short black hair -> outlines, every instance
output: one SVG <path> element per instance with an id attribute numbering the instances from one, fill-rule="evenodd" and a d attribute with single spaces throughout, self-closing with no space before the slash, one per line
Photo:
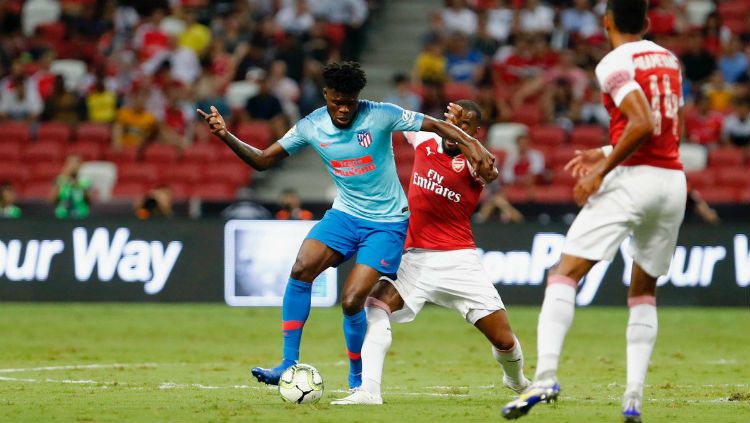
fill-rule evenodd
<path id="1" fill-rule="evenodd" d="M 621 32 L 629 34 L 639 34 L 645 30 L 647 14 L 649 6 L 649 0 L 607 0 L 607 10 L 612 12 L 616 28 Z"/>
<path id="2" fill-rule="evenodd" d="M 477 103 L 471 100 L 464 99 L 454 102 L 466 110 L 475 112 L 477 121 L 481 121 L 482 117 L 481 109 Z"/>
<path id="3" fill-rule="evenodd" d="M 364 88 L 367 82 L 365 73 L 361 68 L 359 63 L 348 61 L 330 63 L 323 68 L 323 76 L 325 83 L 325 87 L 338 91 L 345 94 L 357 94 Z"/>

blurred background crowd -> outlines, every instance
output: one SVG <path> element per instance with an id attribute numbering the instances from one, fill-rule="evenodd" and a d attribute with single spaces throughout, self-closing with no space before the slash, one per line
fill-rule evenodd
<path id="1" fill-rule="evenodd" d="M 113 200 L 133 202 L 137 216 L 173 215 L 172 209 L 144 212 L 142 205 L 195 200 L 226 202 L 239 198 L 246 202 L 258 178 L 222 144 L 209 136 L 194 110 L 216 105 L 238 137 L 262 149 L 284 134 L 298 118 L 323 105 L 321 71 L 325 63 L 337 60 L 361 60 L 365 50 L 377 44 L 378 16 L 397 0 L 0 0 L 0 191 L 25 202 L 51 201 L 57 217 L 84 217 L 92 204 L 101 211 Z M 610 50 L 600 22 L 606 0 L 433 0 L 427 14 L 409 17 L 427 29 L 421 38 L 403 41 L 422 45 L 411 70 L 393 69 L 392 87 L 372 96 L 441 118 L 447 102 L 467 97 L 478 102 L 483 112 L 481 137 L 496 154 L 502 167 L 500 181 L 489 190 L 477 220 L 521 221 L 523 215 L 511 205 L 570 205 L 574 180 L 561 169 L 577 150 L 606 144 L 608 119 L 594 75 L 595 64 Z M 718 221 L 708 204 L 750 204 L 749 152 L 750 148 L 750 2 L 745 0 L 651 0 L 649 38 L 673 51 L 683 61 L 686 116 L 682 153 L 696 210 L 705 220 Z M 403 184 L 408 183 L 414 153 L 401 135 L 393 137 L 397 165 Z M 8 202 L 2 194 L 0 209 Z"/>

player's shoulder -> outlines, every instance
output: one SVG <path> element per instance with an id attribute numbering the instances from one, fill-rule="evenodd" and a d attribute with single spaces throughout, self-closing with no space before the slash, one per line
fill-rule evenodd
<path id="1" fill-rule="evenodd" d="M 624 66 L 633 66 L 634 57 L 640 54 L 653 52 L 654 53 L 660 53 L 664 52 L 674 56 L 672 52 L 665 48 L 649 40 L 642 40 L 623 44 L 609 52 L 608 54 L 603 57 L 597 66 L 597 69 L 613 66 L 621 65 Z"/>

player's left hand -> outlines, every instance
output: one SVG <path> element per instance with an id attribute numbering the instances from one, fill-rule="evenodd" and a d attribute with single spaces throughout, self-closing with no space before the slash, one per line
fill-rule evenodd
<path id="1" fill-rule="evenodd" d="M 575 150 L 575 156 L 565 165 L 564 170 L 571 173 L 572 176 L 578 178 L 582 177 L 590 173 L 602 163 L 605 158 L 604 154 L 600 148 L 593 148 L 595 149 L 579 150 Z"/>
<path id="2" fill-rule="evenodd" d="M 579 206 L 585 205 L 591 195 L 597 192 L 601 186 L 604 177 L 602 173 L 598 171 L 592 172 L 584 176 L 578 180 L 574 188 L 574 199 Z"/>

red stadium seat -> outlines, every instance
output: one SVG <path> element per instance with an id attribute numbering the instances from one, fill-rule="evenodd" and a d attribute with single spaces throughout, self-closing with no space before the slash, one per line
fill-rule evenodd
<path id="1" fill-rule="evenodd" d="M 447 100 L 453 102 L 464 99 L 470 100 L 474 98 L 476 94 L 474 87 L 468 84 L 458 83 L 447 83 L 444 88 L 444 92 Z"/>
<path id="2" fill-rule="evenodd" d="M 63 123 L 49 122 L 40 124 L 36 137 L 39 142 L 56 142 L 64 144 L 68 142 L 71 138 L 72 131 L 70 126 Z"/>
<path id="3" fill-rule="evenodd" d="M 135 162 L 136 163 L 123 163 L 119 164 L 117 173 L 118 175 L 118 183 L 131 182 L 136 182 L 149 185 L 158 182 L 158 166 L 154 164 L 151 164 Z"/>
<path id="4" fill-rule="evenodd" d="M 495 166 L 499 169 L 501 168 L 507 158 L 507 151 L 500 149 L 490 149 L 490 152 L 496 157 Z"/>
<path id="5" fill-rule="evenodd" d="M 126 163 L 133 163 L 137 161 L 138 155 L 138 150 L 135 148 L 126 148 L 116 151 L 111 148 L 104 152 L 104 156 L 105 160 L 113 162 L 119 165 Z"/>
<path id="6" fill-rule="evenodd" d="M 101 144 L 93 141 L 80 141 L 74 143 L 69 146 L 67 150 L 67 154 L 69 155 L 73 154 L 81 156 L 84 161 L 90 161 L 101 160 L 103 148 Z"/>
<path id="7" fill-rule="evenodd" d="M 52 141 L 41 141 L 29 145 L 25 150 L 23 154 L 25 160 L 29 162 L 46 161 L 61 161 L 63 157 L 63 147 L 60 143 Z"/>
<path id="8" fill-rule="evenodd" d="M 54 161 L 52 162 L 39 162 L 31 165 L 31 173 L 29 177 L 29 182 L 44 182 L 51 184 L 61 172 L 63 167 L 62 163 Z"/>
<path id="9" fill-rule="evenodd" d="M 569 188 L 573 187 L 577 183 L 577 178 L 573 176 L 568 172 L 561 169 L 554 171 L 552 180 L 554 184 L 568 187 Z"/>
<path id="10" fill-rule="evenodd" d="M 164 164 L 172 163 L 176 161 L 178 156 L 178 153 L 175 147 L 161 144 L 153 144 L 146 147 L 144 154 L 144 161 L 149 163 Z"/>
<path id="11" fill-rule="evenodd" d="M 215 161 L 218 155 L 217 150 L 213 143 L 205 142 L 197 143 L 184 150 L 182 156 L 182 162 L 185 163 L 201 164 L 208 163 Z M 229 149 L 225 145 L 224 148 Z"/>
<path id="12" fill-rule="evenodd" d="M 534 194 L 534 200 L 536 203 L 547 204 L 562 204 L 573 203 L 573 192 L 570 186 L 566 185 L 553 185 L 549 186 L 542 186 L 536 187 Z"/>
<path id="13" fill-rule="evenodd" d="M 528 202 L 529 198 L 528 189 L 523 186 L 517 186 L 512 185 L 503 187 L 503 192 L 508 201 L 512 203 L 524 203 Z"/>
<path id="14" fill-rule="evenodd" d="M 30 138 L 30 132 L 28 123 L 16 122 L 5 122 L 0 124 L 0 142 L 4 142 L 9 141 L 21 143 L 27 143 Z"/>
<path id="15" fill-rule="evenodd" d="M 704 190 L 700 191 L 702 198 L 707 202 L 711 204 L 729 204 L 737 202 L 740 197 L 740 192 L 736 188 L 728 187 L 712 186 L 714 187 L 708 187 Z"/>
<path id="16" fill-rule="evenodd" d="M 5 161 L 0 156 L 0 182 L 10 182 L 16 185 L 25 183 L 28 179 L 30 175 L 30 171 L 29 166 L 19 161 Z"/>
<path id="17" fill-rule="evenodd" d="M 10 140 L 4 140 L 0 142 L 0 160 L 5 161 L 16 161 L 21 159 L 22 143 Z"/>
<path id="18" fill-rule="evenodd" d="M 250 170 L 249 166 L 238 163 L 223 163 L 219 164 L 214 164 L 206 166 L 203 172 L 202 183 L 229 183 L 236 186 L 245 185 L 250 181 Z"/>
<path id="19" fill-rule="evenodd" d="M 206 200 L 231 200 L 235 198 L 236 187 L 230 183 L 212 182 L 214 183 L 202 183 L 194 186 L 191 192 L 191 197 L 200 198 Z"/>
<path id="20" fill-rule="evenodd" d="M 554 146 L 561 146 L 565 141 L 566 134 L 564 130 L 560 127 L 556 125 L 542 125 L 544 126 L 529 127 L 529 135 L 532 143 L 535 147 L 543 145 Z"/>
<path id="21" fill-rule="evenodd" d="M 115 198 L 136 198 L 141 196 L 145 194 L 147 190 L 146 187 L 147 185 L 141 182 L 132 181 L 128 182 L 119 182 L 114 188 L 111 195 Z"/>
<path id="22" fill-rule="evenodd" d="M 746 204 L 750 203 L 750 189 L 740 190 L 738 201 L 741 203 Z"/>
<path id="23" fill-rule="evenodd" d="M 172 191 L 172 196 L 174 201 L 180 201 L 185 200 L 190 198 L 190 192 L 189 185 L 182 183 L 173 182 L 165 183 Z"/>
<path id="24" fill-rule="evenodd" d="M 727 148 L 721 148 L 711 151 L 709 155 L 708 163 L 710 167 L 737 167 L 742 166 L 744 159 L 741 150 L 729 147 Z"/>
<path id="25" fill-rule="evenodd" d="M 161 181 L 168 184 L 177 183 L 191 184 L 198 183 L 201 179 L 201 166 L 194 163 L 182 163 L 161 167 Z"/>
<path id="26" fill-rule="evenodd" d="M 718 2 L 718 12 L 721 18 L 724 22 L 737 18 L 745 18 L 750 11 L 750 4 L 745 0 L 726 0 Z"/>
<path id="27" fill-rule="evenodd" d="M 570 137 L 571 143 L 587 146 L 589 148 L 593 148 L 600 147 L 607 144 L 607 134 L 604 128 L 598 125 L 578 125 L 573 130 Z"/>
<path id="28" fill-rule="evenodd" d="M 548 169 L 560 169 L 575 156 L 575 151 L 579 149 L 574 146 L 566 146 L 561 146 L 555 149 L 547 156 L 545 158 Z"/>
<path id="29" fill-rule="evenodd" d="M 244 123 L 238 127 L 236 135 L 245 142 L 257 148 L 263 149 L 267 147 L 271 144 L 272 135 L 269 123 L 256 121 L 254 122 Z"/>
<path id="30" fill-rule="evenodd" d="M 740 189 L 743 189 L 750 186 L 750 180 L 748 177 L 748 169 L 741 167 L 729 167 L 727 168 L 721 168 L 717 169 L 717 185 L 720 186 L 732 187 Z"/>
<path id="31" fill-rule="evenodd" d="M 48 181 L 39 181 L 26 184 L 20 192 L 22 198 L 28 199 L 47 200 L 54 189 L 53 183 Z"/>
<path id="32" fill-rule="evenodd" d="M 686 174 L 688 183 L 693 187 L 699 190 L 712 187 L 714 183 L 716 178 L 715 171 L 711 169 L 695 172 L 691 172 Z"/>
<path id="33" fill-rule="evenodd" d="M 76 130 L 76 140 L 79 142 L 85 141 L 86 142 L 96 142 L 105 145 L 110 145 L 112 137 L 111 132 L 111 127 L 105 124 L 89 123 L 81 123 Z"/>
<path id="34" fill-rule="evenodd" d="M 527 126 L 532 127 L 537 125 L 541 122 L 542 118 L 542 113 L 538 104 L 525 104 L 513 110 L 509 119 L 512 122 L 521 123 Z"/>

